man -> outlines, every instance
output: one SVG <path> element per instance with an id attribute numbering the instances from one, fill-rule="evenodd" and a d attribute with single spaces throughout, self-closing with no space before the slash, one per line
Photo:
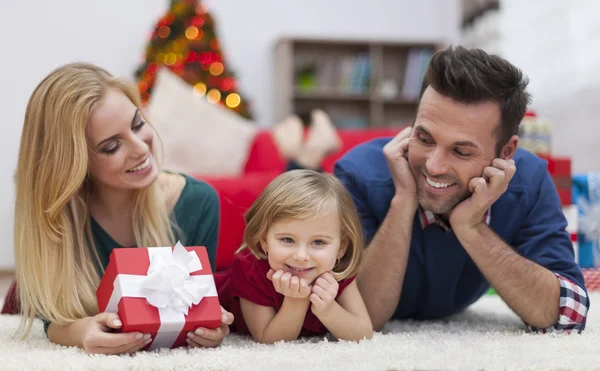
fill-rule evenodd
<path id="1" fill-rule="evenodd" d="M 490 285 L 532 330 L 549 331 L 562 330 L 582 332 L 589 304 L 581 269 L 577 266 L 558 196 L 544 161 L 530 153 L 518 148 L 518 128 L 530 99 L 525 89 L 528 83 L 519 70 L 507 61 L 479 50 L 469 50 L 458 47 L 438 52 L 433 57 L 424 78 L 417 115 L 413 126 L 402 131 L 393 139 L 377 139 L 357 147 L 337 162 L 335 173 L 352 195 L 359 211 L 368 245 L 358 283 L 375 328 L 380 329 L 391 318 L 431 319 L 444 317 L 463 310 L 483 295 Z"/>

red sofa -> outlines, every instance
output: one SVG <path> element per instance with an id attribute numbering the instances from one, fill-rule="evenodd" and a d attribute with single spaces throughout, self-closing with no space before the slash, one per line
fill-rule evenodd
<path id="1" fill-rule="evenodd" d="M 230 266 L 234 253 L 240 246 L 245 226 L 244 214 L 268 183 L 285 170 L 286 166 L 285 160 L 281 158 L 269 131 L 265 130 L 259 132 L 256 136 L 250 151 L 243 175 L 239 177 L 210 178 L 197 174 L 192 175 L 211 184 L 219 195 L 221 212 L 217 261 L 217 270 L 223 270 Z M 346 152 L 357 145 L 375 138 L 385 136 L 393 136 L 399 132 L 401 128 L 383 128 L 381 129 L 346 130 L 338 130 L 342 143 L 341 150 L 325 158 L 322 164 L 324 170 L 331 173 L 335 162 Z M 2 313 L 18 313 L 19 309 L 15 294 L 15 285 L 14 282 L 6 298 Z"/>

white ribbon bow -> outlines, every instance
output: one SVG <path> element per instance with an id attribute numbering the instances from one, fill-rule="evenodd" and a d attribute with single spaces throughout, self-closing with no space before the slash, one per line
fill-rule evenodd
<path id="1" fill-rule="evenodd" d="M 197 254 L 188 252 L 179 241 L 174 248 L 172 255 L 153 255 L 147 274 L 147 278 L 142 281 L 140 287 L 141 291 L 151 305 L 158 308 L 170 308 L 187 316 L 190 306 L 197 305 L 210 290 L 210 286 L 197 280 L 191 279 L 190 273 L 203 269 Z"/>

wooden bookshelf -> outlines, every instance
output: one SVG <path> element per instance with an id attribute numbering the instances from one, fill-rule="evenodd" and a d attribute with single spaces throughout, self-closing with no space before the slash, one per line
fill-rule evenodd
<path id="1" fill-rule="evenodd" d="M 434 42 L 401 42 L 349 40 L 330 40 L 286 38 L 277 42 L 275 54 L 275 85 L 276 119 L 279 120 L 292 113 L 303 113 L 319 107 L 329 113 L 337 127 L 347 128 L 400 126 L 412 123 L 416 112 L 422 77 L 432 53 L 444 47 L 442 43 Z"/>

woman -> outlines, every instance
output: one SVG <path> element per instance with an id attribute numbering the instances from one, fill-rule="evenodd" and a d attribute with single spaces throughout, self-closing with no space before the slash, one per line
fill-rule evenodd
<path id="1" fill-rule="evenodd" d="M 28 103 L 21 140 L 16 179 L 16 197 L 14 242 L 17 270 L 17 279 L 23 319 L 18 331 L 23 337 L 29 333 L 34 316 L 43 317 L 49 341 L 64 345 L 81 347 L 90 353 L 118 354 L 136 352 L 150 341 L 149 334 L 113 332 L 121 326 L 118 314 L 98 313 L 95 292 L 112 249 L 122 246 L 168 246 L 180 239 L 184 245 L 206 245 L 214 270 L 219 219 L 218 198 L 213 189 L 205 183 L 183 175 L 160 172 L 157 135 L 140 112 L 140 98 L 135 87 L 114 78 L 105 70 L 90 64 L 76 63 L 57 68 L 38 85 Z M 188 335 L 190 346 L 218 346 L 228 331 L 234 316 L 224 311 L 222 326 L 217 329 L 200 329 Z"/>

